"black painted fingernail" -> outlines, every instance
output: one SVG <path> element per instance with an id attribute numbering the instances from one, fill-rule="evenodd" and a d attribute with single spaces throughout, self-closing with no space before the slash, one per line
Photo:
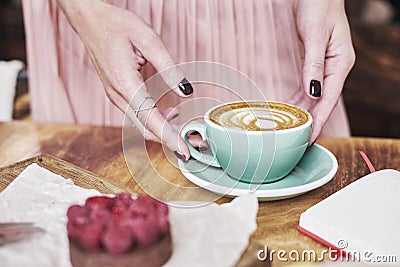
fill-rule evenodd
<path id="1" fill-rule="evenodd" d="M 312 144 L 311 143 L 310 147 L 314 145 L 316 142 L 316 140 L 314 140 Z"/>
<path id="2" fill-rule="evenodd" d="M 208 147 L 206 146 L 200 146 L 198 147 L 199 151 L 204 152 L 208 150 Z"/>
<path id="3" fill-rule="evenodd" d="M 180 90 L 186 95 L 189 95 L 193 93 L 193 88 L 189 81 L 185 78 L 178 84 Z"/>
<path id="4" fill-rule="evenodd" d="M 175 113 L 177 114 L 173 114 L 173 116 L 167 117 L 168 122 L 169 121 L 174 119 L 178 117 L 179 115 L 179 113 Z"/>
<path id="5" fill-rule="evenodd" d="M 316 140 L 315 140 L 312 144 L 308 146 L 305 153 L 307 153 L 314 144 L 315 144 Z"/>
<path id="6" fill-rule="evenodd" d="M 312 80 L 310 83 L 310 95 L 314 97 L 318 97 L 317 98 L 321 97 L 321 84 L 320 82 L 316 80 Z"/>
<path id="7" fill-rule="evenodd" d="M 185 156 L 185 155 L 178 151 L 174 151 L 175 156 L 179 159 L 186 162 L 187 160 Z"/>

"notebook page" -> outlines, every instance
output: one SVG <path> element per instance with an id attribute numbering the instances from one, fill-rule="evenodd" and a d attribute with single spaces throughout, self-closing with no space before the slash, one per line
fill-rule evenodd
<path id="1" fill-rule="evenodd" d="M 316 235 L 335 246 L 342 247 L 337 243 L 343 239 L 347 246 L 343 249 L 348 252 L 359 251 L 360 253 L 371 252 L 375 255 L 395 255 L 400 261 L 400 172 L 393 170 L 381 170 L 368 175 L 359 179 L 317 204 L 307 210 L 301 215 L 299 225 L 306 230 Z"/>

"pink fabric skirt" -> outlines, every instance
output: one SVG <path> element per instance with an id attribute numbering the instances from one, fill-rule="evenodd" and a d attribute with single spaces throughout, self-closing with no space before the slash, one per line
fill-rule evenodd
<path id="1" fill-rule="evenodd" d="M 262 91 L 267 100 L 286 101 L 299 89 L 301 82 L 301 72 L 303 48 L 295 30 L 295 19 L 290 1 L 274 0 L 119 0 L 107 0 L 112 4 L 130 10 L 145 20 L 162 38 L 168 50 L 178 63 L 193 61 L 211 61 L 225 64 L 241 71 L 251 78 Z M 54 0 L 23 0 L 23 6 L 26 34 L 32 116 L 35 121 L 121 126 L 123 122 L 123 115 L 108 99 L 98 76 L 83 44 L 66 19 Z M 341 99 L 321 134 L 332 136 L 348 136 L 350 131 L 343 102 Z M 145 78 L 151 77 L 154 71 L 148 63 L 142 71 Z M 202 112 L 204 106 L 193 104 L 191 109 L 179 112 Z M 168 96 L 168 104 L 175 105 L 180 101 L 177 97 Z M 209 91 L 209 95 L 213 97 L 223 92 Z M 218 98 L 229 101 L 229 97 L 219 95 Z M 207 95 L 206 91 L 202 90 L 202 95 Z"/>

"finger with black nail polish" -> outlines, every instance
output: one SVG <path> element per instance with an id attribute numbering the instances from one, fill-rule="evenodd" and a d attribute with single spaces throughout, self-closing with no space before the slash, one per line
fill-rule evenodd
<path id="1" fill-rule="evenodd" d="M 181 82 L 178 85 L 179 89 L 183 92 L 183 94 L 187 96 L 188 95 L 192 94 L 193 92 L 193 88 L 189 81 L 185 78 L 183 78 Z"/>
<path id="2" fill-rule="evenodd" d="M 315 140 L 308 146 L 311 147 L 316 143 L 316 140 Z"/>
<path id="3" fill-rule="evenodd" d="M 180 160 L 181 160 L 186 162 L 187 160 L 185 156 L 185 155 L 178 151 L 174 151 L 175 156 Z"/>
<path id="4" fill-rule="evenodd" d="M 316 80 L 312 80 L 310 83 L 310 85 L 309 92 L 312 97 L 319 98 L 321 97 L 322 90 L 321 89 L 321 84 L 320 82 Z"/>
<path id="5" fill-rule="evenodd" d="M 208 150 L 208 147 L 206 146 L 199 146 L 198 148 L 200 152 L 204 152 Z"/>
<path id="6" fill-rule="evenodd" d="M 314 140 L 314 142 L 312 144 L 308 145 L 308 146 L 305 153 L 306 153 L 312 148 L 310 147 L 314 147 L 313 146 L 316 142 L 316 140 Z"/>

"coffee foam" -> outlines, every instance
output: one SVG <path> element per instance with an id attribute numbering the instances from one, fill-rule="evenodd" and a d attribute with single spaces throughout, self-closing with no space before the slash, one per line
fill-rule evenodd
<path id="1" fill-rule="evenodd" d="M 254 101 L 255 102 L 240 102 L 227 104 L 219 107 L 211 111 L 209 115 L 210 120 L 219 125 L 224 127 L 242 129 L 251 131 L 272 130 L 280 130 L 294 128 L 304 124 L 310 119 L 308 113 L 299 108 L 289 105 L 283 103 Z"/>

